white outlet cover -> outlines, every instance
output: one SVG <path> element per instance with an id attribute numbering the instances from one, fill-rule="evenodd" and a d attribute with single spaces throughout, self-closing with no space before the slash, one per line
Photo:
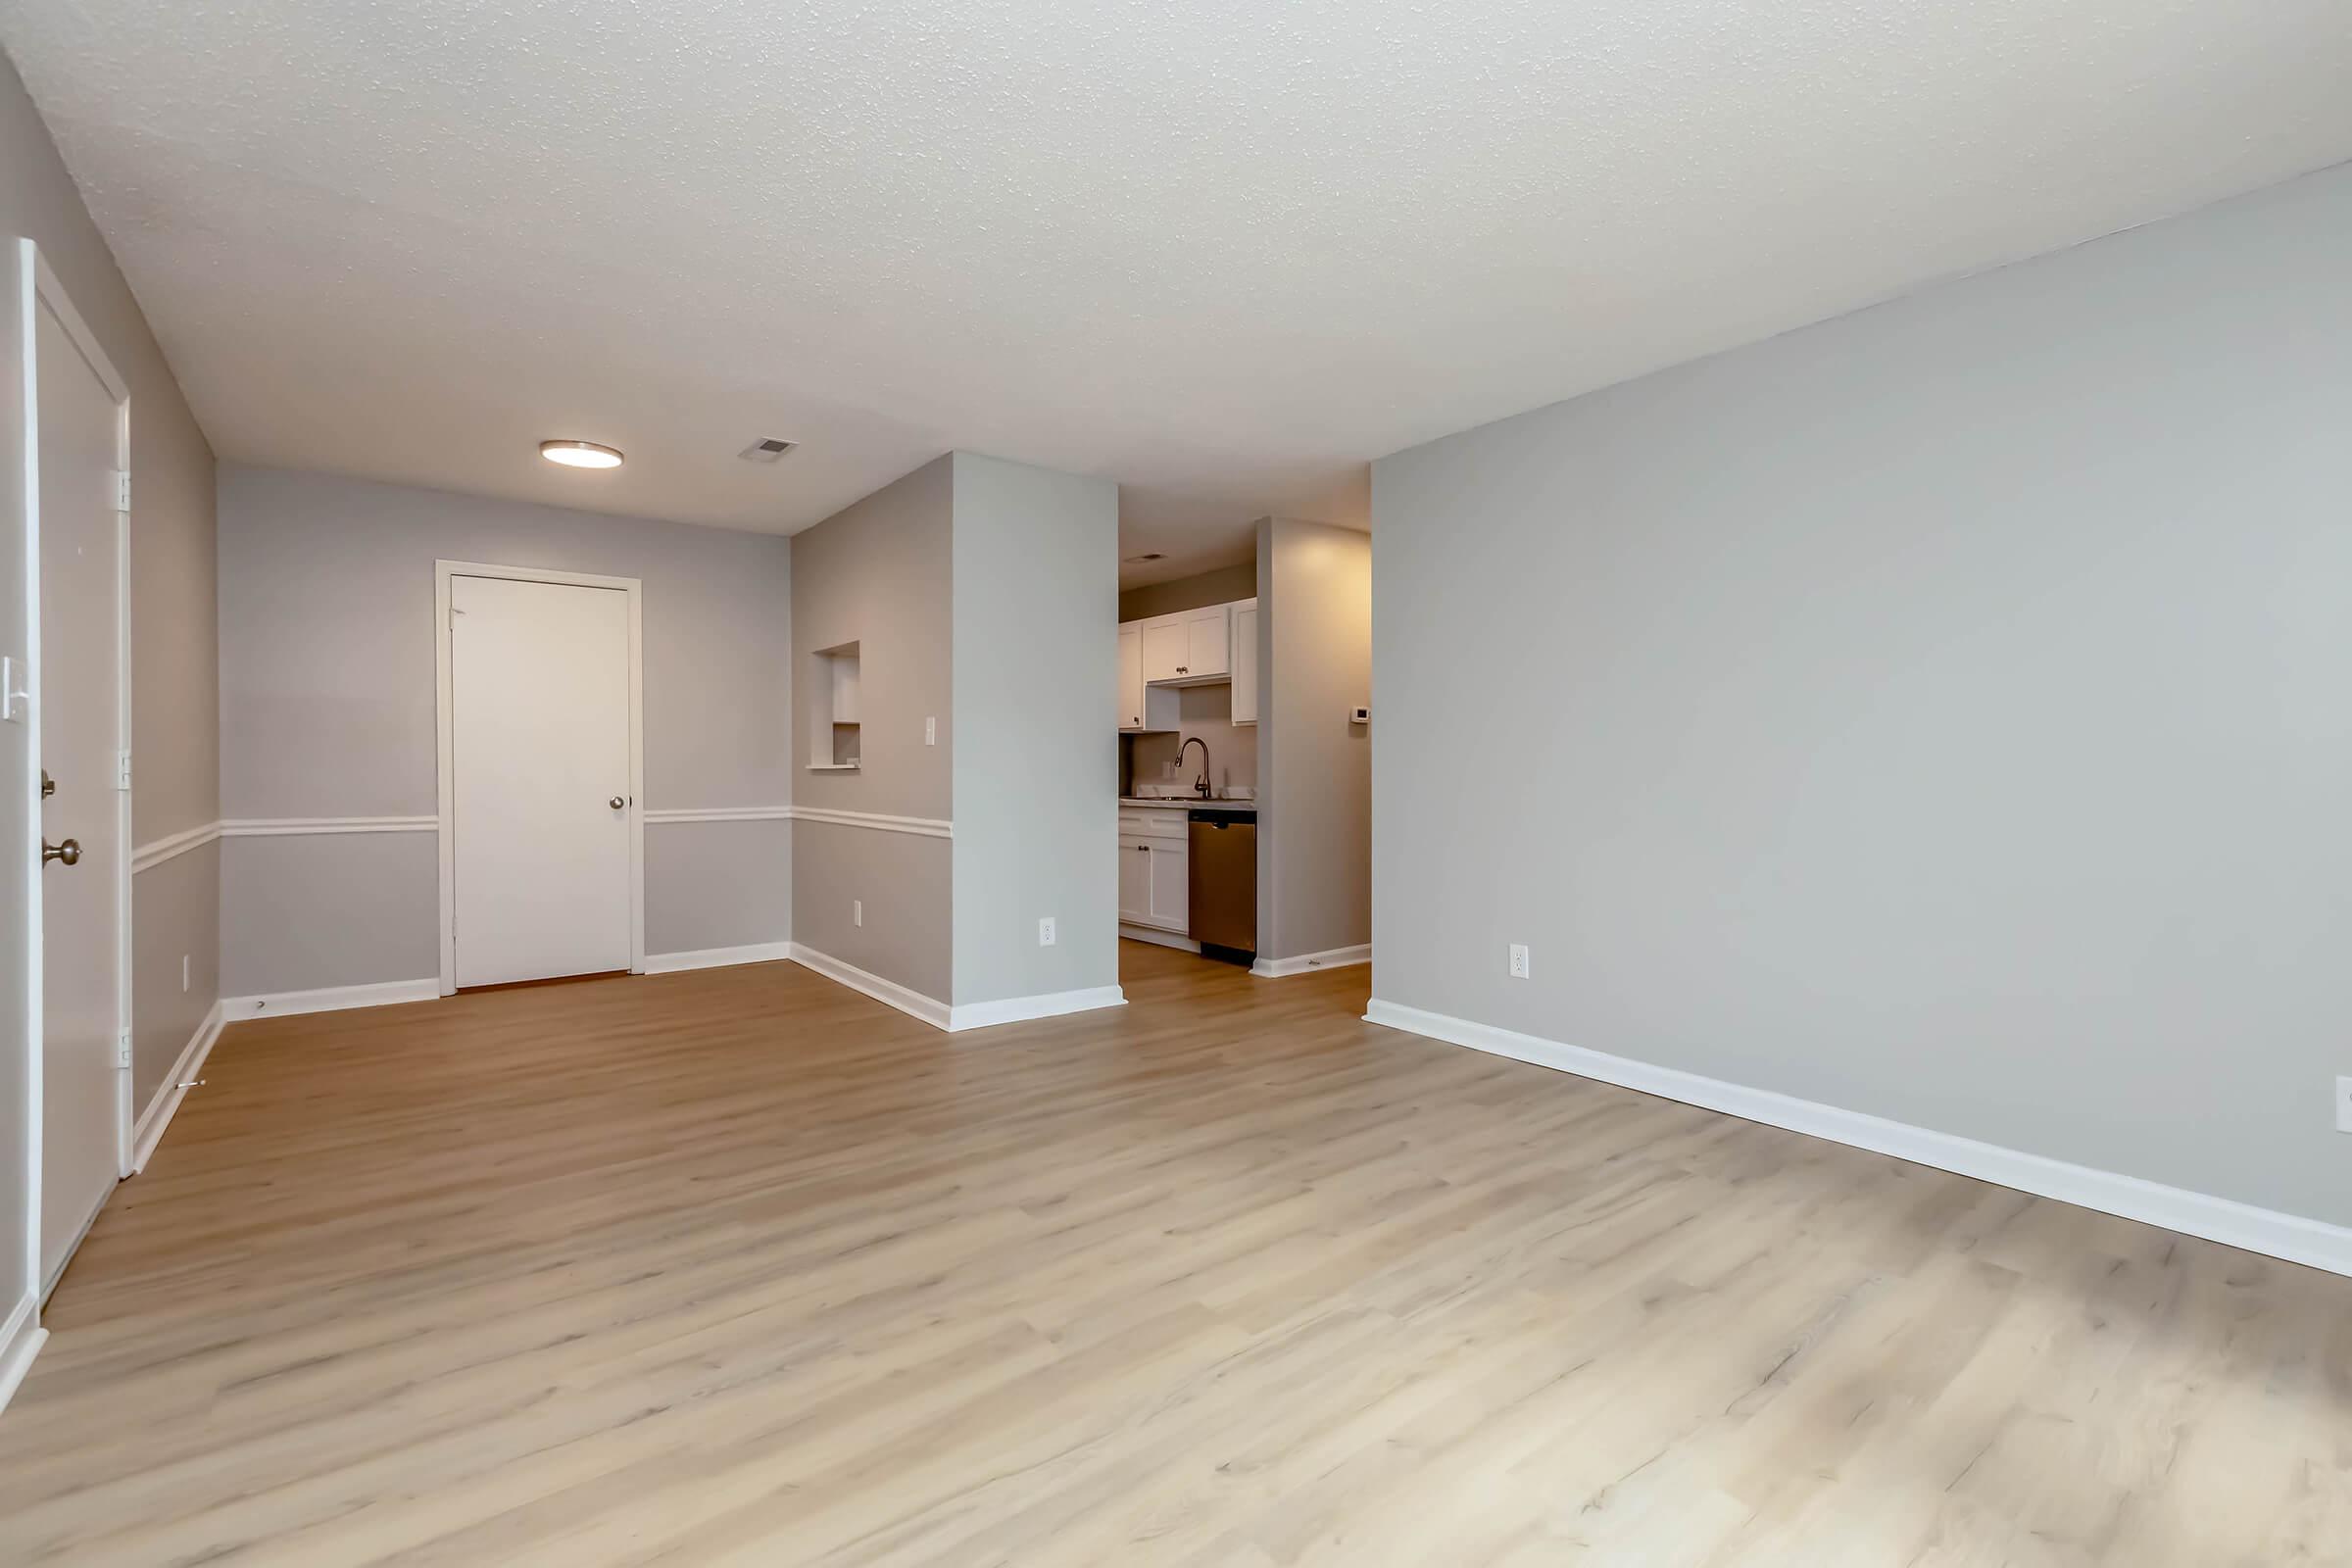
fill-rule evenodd
<path id="1" fill-rule="evenodd" d="M 936 746 L 936 716 L 927 716 L 925 721 L 924 742 L 926 746 Z"/>
<path id="2" fill-rule="evenodd" d="M 853 900 L 853 926 L 858 927 L 862 927 L 862 904 L 860 900 Z"/>
<path id="3" fill-rule="evenodd" d="M 1041 917 L 1038 924 L 1038 940 L 1040 946 L 1049 947 L 1055 945 L 1056 939 L 1055 921 L 1054 917 Z"/>
<path id="4" fill-rule="evenodd" d="M 2339 1076 L 2336 1080 L 2336 1093 L 2335 1098 L 2336 1111 L 2335 1124 L 2339 1132 L 2352 1133 L 2352 1076 Z"/>
<path id="5" fill-rule="evenodd" d="M 1529 978 L 1531 968 L 1528 945 L 1512 944 L 1508 948 L 1508 973 L 1515 978 Z"/>

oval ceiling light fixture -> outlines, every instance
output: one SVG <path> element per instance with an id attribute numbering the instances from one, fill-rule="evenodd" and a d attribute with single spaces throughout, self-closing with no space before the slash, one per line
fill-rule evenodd
<path id="1" fill-rule="evenodd" d="M 623 454 L 616 448 L 583 440 L 559 439 L 542 441 L 539 447 L 541 456 L 551 462 L 569 466 L 600 469 L 617 467 L 624 462 Z"/>

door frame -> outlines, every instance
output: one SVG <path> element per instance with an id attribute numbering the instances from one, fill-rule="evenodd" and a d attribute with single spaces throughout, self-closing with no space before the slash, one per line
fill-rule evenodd
<path id="1" fill-rule="evenodd" d="M 116 410 L 114 466 L 118 480 L 114 542 L 116 636 L 116 750 L 126 775 L 132 743 L 131 616 L 129 540 L 130 389 L 32 238 L 19 237 L 25 578 L 27 767 L 23 783 L 31 806 L 28 842 L 22 847 L 30 868 L 26 906 L 26 1101 L 27 1277 L 42 1298 L 53 1281 L 43 1280 L 40 1263 L 43 1141 L 43 1055 L 45 1049 L 44 949 L 40 807 L 42 687 L 41 543 L 38 320 L 46 306 L 112 399 Z M 126 778 L 116 789 L 115 1010 L 117 1041 L 115 1140 L 118 1180 L 131 1175 L 133 1105 L 127 1045 L 132 1027 L 132 793 Z"/>
<path id="2" fill-rule="evenodd" d="M 626 594 L 628 640 L 628 835 L 630 924 L 630 973 L 644 973 L 644 840 L 642 718 L 642 579 L 438 559 L 435 564 L 436 742 L 438 815 L 439 990 L 444 997 L 456 992 L 455 889 L 455 790 L 453 741 L 452 578 L 465 576 L 617 590 Z"/>

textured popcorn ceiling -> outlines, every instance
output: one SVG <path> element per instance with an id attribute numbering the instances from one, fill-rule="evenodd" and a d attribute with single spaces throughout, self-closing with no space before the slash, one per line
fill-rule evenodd
<path id="1" fill-rule="evenodd" d="M 1116 477 L 1126 486 L 1123 555 L 1166 548 L 1179 575 L 1264 511 L 1361 522 L 1368 458 L 1970 270 L 2081 240 L 2352 157 L 2352 7 L 2343 0 L 1555 0 L 818 1 L 483 0 L 6 0 L 0 29 L 222 457 L 773 531 L 797 530 L 950 446 Z M 560 471 L 534 456 L 544 436 L 581 436 L 627 449 L 618 473 Z M 805 443 L 773 468 L 733 457 L 769 434 Z"/>

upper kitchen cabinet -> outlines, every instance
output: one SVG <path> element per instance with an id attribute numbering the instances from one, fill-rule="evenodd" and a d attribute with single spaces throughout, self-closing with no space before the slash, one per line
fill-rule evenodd
<path id="1" fill-rule="evenodd" d="M 1180 726 L 1179 696 L 1173 688 L 1152 687 L 1145 678 L 1144 633 L 1146 622 L 1123 623 L 1118 629 L 1118 730 L 1129 733 L 1173 730 Z"/>
<path id="2" fill-rule="evenodd" d="M 1146 683 L 1198 683 L 1228 678 L 1231 668 L 1231 605 L 1218 605 L 1142 621 L 1141 658 Z"/>
<path id="3" fill-rule="evenodd" d="M 1258 717 L 1258 603 L 1254 598 L 1232 605 L 1231 715 L 1231 723 L 1237 726 L 1257 724 Z"/>

